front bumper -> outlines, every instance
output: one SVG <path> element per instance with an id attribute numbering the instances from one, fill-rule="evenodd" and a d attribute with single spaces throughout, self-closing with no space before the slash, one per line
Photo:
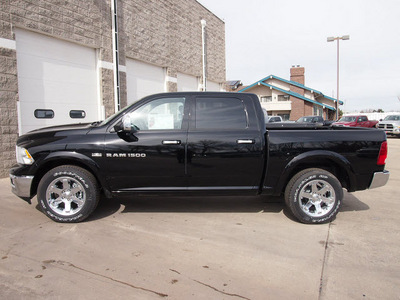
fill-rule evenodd
<path id="1" fill-rule="evenodd" d="M 377 188 L 385 185 L 388 181 L 390 176 L 390 172 L 385 170 L 382 172 L 375 172 L 372 179 L 369 189 Z"/>
<path id="2" fill-rule="evenodd" d="M 389 135 L 400 135 L 400 132 L 398 131 L 391 130 L 393 131 L 391 131 L 385 130 L 386 134 Z"/>
<path id="3" fill-rule="evenodd" d="M 16 176 L 12 174 L 10 174 L 10 178 L 11 182 L 12 192 L 19 197 L 25 200 L 27 200 L 31 198 L 31 187 L 34 176 Z"/>

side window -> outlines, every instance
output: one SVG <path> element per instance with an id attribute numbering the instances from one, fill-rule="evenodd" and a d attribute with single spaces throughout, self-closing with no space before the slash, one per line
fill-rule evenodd
<path id="1" fill-rule="evenodd" d="M 247 116 L 242 101 L 237 98 L 217 98 L 219 97 L 211 98 L 200 97 L 196 99 L 196 121 L 195 125 L 197 129 L 244 129 L 248 127 Z"/>
<path id="2" fill-rule="evenodd" d="M 131 123 L 132 126 L 136 126 L 137 130 L 178 130 L 182 128 L 183 114 L 184 112 L 185 98 L 164 98 L 160 99 L 154 100 L 140 107 L 134 111 L 129 114 Z"/>
<path id="3" fill-rule="evenodd" d="M 34 112 L 34 116 L 39 119 L 50 119 L 54 118 L 54 111 L 50 109 L 36 109 Z"/>
<path id="4" fill-rule="evenodd" d="M 85 118 L 86 116 L 86 115 L 85 111 L 81 110 L 71 110 L 69 113 L 70 118 Z"/>

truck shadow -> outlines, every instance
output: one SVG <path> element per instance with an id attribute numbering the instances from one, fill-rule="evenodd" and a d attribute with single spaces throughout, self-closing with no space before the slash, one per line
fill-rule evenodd
<path id="1" fill-rule="evenodd" d="M 142 196 L 131 198 L 109 199 L 102 197 L 97 208 L 93 213 L 86 221 L 92 221 L 108 217 L 116 213 L 121 210 L 121 213 L 278 213 L 283 212 L 285 216 L 294 221 L 299 222 L 293 216 L 284 203 L 283 197 L 247 196 L 232 196 L 204 197 L 194 196 L 183 197 Z M 344 199 L 339 212 L 368 210 L 369 206 L 364 203 L 352 194 L 345 192 Z M 41 211 L 39 205 L 36 205 L 36 209 Z"/>
<path id="2" fill-rule="evenodd" d="M 201 197 L 197 196 L 183 197 L 165 197 L 157 196 L 153 197 L 147 196 L 142 196 L 138 197 L 130 198 L 110 199 L 102 198 L 94 213 L 88 219 L 88 221 L 99 219 L 112 215 L 121 210 L 122 214 L 129 213 L 278 213 L 282 211 L 285 206 L 281 198 L 277 197 L 267 198 L 256 196 L 249 197 L 235 196 Z"/>
<path id="3" fill-rule="evenodd" d="M 361 201 L 356 197 L 352 194 L 347 192 L 344 192 L 344 198 L 340 209 L 339 212 L 354 211 L 361 211 L 368 210 L 370 207 L 368 205 Z"/>

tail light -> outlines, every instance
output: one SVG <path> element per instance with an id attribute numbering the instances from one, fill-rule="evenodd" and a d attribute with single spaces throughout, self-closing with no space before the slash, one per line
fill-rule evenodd
<path id="1" fill-rule="evenodd" d="M 388 151 L 387 145 L 387 141 L 384 141 L 381 145 L 380 151 L 379 154 L 377 161 L 377 165 L 385 165 L 386 160 Z"/>

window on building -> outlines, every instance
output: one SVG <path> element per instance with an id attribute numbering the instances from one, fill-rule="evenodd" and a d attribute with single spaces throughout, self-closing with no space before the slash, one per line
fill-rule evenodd
<path id="1" fill-rule="evenodd" d="M 278 101 L 289 101 L 290 97 L 289 95 L 278 95 Z"/>
<path id="2" fill-rule="evenodd" d="M 39 119 L 50 119 L 54 118 L 54 111 L 50 109 L 36 109 L 34 112 L 34 116 Z"/>
<path id="3" fill-rule="evenodd" d="M 261 96 L 260 98 L 261 102 L 260 100 L 261 103 L 272 102 L 272 96 Z"/>
<path id="4" fill-rule="evenodd" d="M 314 105 L 313 108 L 313 115 L 318 116 L 323 116 L 323 108 L 320 106 Z"/>
<path id="5" fill-rule="evenodd" d="M 86 116 L 86 115 L 85 111 L 81 110 L 71 110 L 69 113 L 70 117 L 73 118 L 85 118 Z"/>
<path id="6" fill-rule="evenodd" d="M 220 98 L 217 97 L 213 98 L 196 98 L 196 129 L 243 129 L 247 128 L 247 118 L 242 100 L 235 98 Z"/>

